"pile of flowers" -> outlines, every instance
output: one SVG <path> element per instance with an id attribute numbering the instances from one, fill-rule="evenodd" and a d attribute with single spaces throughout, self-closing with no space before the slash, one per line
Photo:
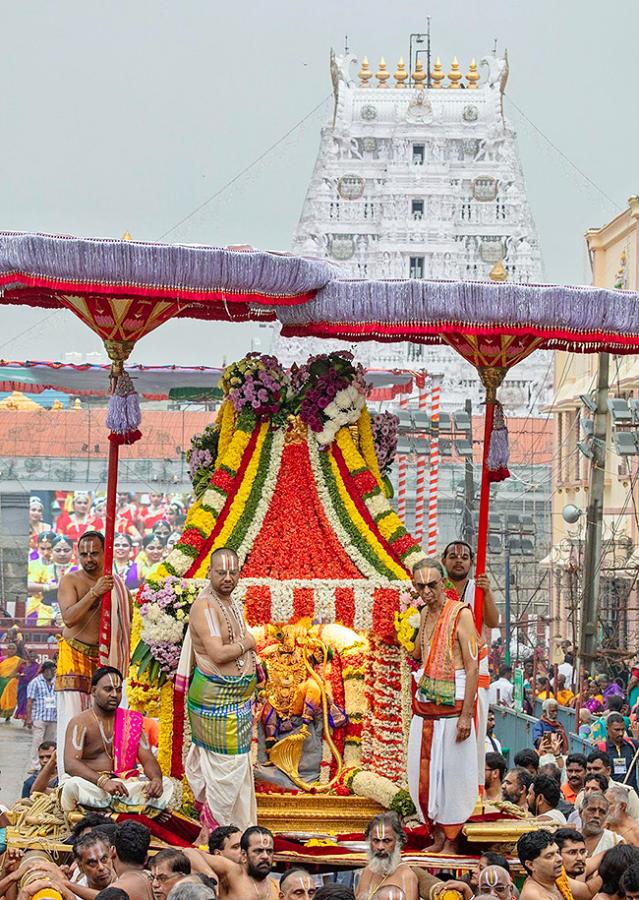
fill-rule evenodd
<path id="1" fill-rule="evenodd" d="M 300 397 L 299 410 L 300 419 L 314 432 L 320 446 L 329 446 L 337 433 L 343 426 L 357 423 L 365 403 L 367 388 L 363 366 L 353 364 L 353 355 L 346 350 L 325 355 L 311 357 L 303 367 L 292 370 L 291 377 L 293 388 Z"/>
<path id="2" fill-rule="evenodd" d="M 186 457 L 189 468 L 189 473 L 194 489 L 195 496 L 199 498 L 207 488 L 215 468 L 218 447 L 219 431 L 216 425 L 212 424 L 206 427 L 202 434 L 194 435 L 191 442 L 191 447 L 187 452 Z"/>
<path id="3" fill-rule="evenodd" d="M 397 448 L 399 417 L 393 413 L 387 412 L 376 413 L 371 416 L 371 425 L 378 464 L 382 475 L 387 475 L 391 468 L 394 460 Z"/>
<path id="4" fill-rule="evenodd" d="M 142 623 L 139 642 L 132 656 L 131 663 L 138 666 L 138 675 L 148 672 L 148 681 L 162 685 L 167 679 L 172 680 L 175 676 L 180 656 L 182 642 L 188 621 L 190 608 L 201 588 L 201 582 L 169 576 L 158 585 L 148 582 L 142 586 L 136 598 Z"/>
<path id="5" fill-rule="evenodd" d="M 253 413 L 258 420 L 275 417 L 281 412 L 286 403 L 288 380 L 287 373 L 274 356 L 251 353 L 239 361 L 231 364 L 225 368 L 221 381 L 221 387 L 238 414 L 245 410 Z"/>
<path id="6" fill-rule="evenodd" d="M 415 807 L 407 790 L 400 787 L 389 779 L 362 768 L 354 767 L 344 770 L 334 792 L 342 796 L 356 795 L 377 802 L 382 806 L 398 813 L 403 820 L 415 814 Z"/>
<path id="7" fill-rule="evenodd" d="M 420 614 L 425 602 L 412 587 L 408 587 L 400 592 L 400 611 L 394 613 L 394 625 L 397 642 L 409 655 L 414 650 L 420 624 Z"/>
<path id="8" fill-rule="evenodd" d="M 419 633 L 419 612 L 411 607 L 404 612 L 400 613 L 395 612 L 395 633 L 397 636 L 397 643 L 408 653 L 412 653 L 415 648 L 415 642 Z"/>

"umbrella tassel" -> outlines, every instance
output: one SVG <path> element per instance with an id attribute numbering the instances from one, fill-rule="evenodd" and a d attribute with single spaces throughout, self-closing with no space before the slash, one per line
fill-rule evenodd
<path id="1" fill-rule="evenodd" d="M 494 407 L 494 416 L 487 461 L 488 479 L 490 483 L 498 483 L 510 477 L 510 473 L 508 469 L 509 455 L 509 448 L 508 433 L 503 408 L 499 402 L 495 400 Z"/>
<path id="2" fill-rule="evenodd" d="M 110 431 L 109 440 L 117 444 L 132 444 L 142 437 L 139 427 L 141 423 L 141 412 L 139 402 L 139 397 L 133 385 L 131 378 L 126 372 L 114 375 L 115 387 L 109 402 L 106 423 Z"/>

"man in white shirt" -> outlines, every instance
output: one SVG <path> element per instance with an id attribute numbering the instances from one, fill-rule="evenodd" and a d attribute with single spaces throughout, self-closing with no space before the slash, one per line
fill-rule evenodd
<path id="1" fill-rule="evenodd" d="M 506 706 L 512 708 L 513 706 L 514 688 L 510 680 L 512 676 L 512 668 L 504 663 L 499 670 L 499 678 L 490 684 L 489 691 L 489 702 L 492 704 L 497 704 Z"/>
<path id="2" fill-rule="evenodd" d="M 537 818 L 544 819 L 564 825 L 566 824 L 566 819 L 562 812 L 557 808 L 559 804 L 561 795 L 559 784 L 554 778 L 542 774 L 535 778 L 528 791 L 528 807 L 531 813 Z"/>
<path id="3" fill-rule="evenodd" d="M 565 684 L 568 689 L 572 689 L 574 685 L 573 679 L 574 673 L 574 669 L 572 662 L 573 656 L 569 653 L 565 653 L 564 662 L 558 666 L 558 674 L 563 674 L 565 677 Z"/>

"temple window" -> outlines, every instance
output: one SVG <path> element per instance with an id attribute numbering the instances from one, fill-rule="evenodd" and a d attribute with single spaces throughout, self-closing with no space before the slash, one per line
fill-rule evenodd
<path id="1" fill-rule="evenodd" d="M 409 277 L 413 279 L 422 279 L 424 276 L 424 256 L 411 256 L 409 260 Z"/>
<path id="2" fill-rule="evenodd" d="M 425 160 L 425 144 L 421 143 L 414 143 L 412 146 L 412 161 L 414 165 L 423 165 Z"/>
<path id="3" fill-rule="evenodd" d="M 413 220 L 420 220 L 423 218 L 424 210 L 424 201 L 422 200 L 413 199 L 411 202 L 411 212 Z"/>

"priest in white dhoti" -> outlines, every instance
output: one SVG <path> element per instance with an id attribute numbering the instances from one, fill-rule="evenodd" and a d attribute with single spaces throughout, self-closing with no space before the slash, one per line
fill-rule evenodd
<path id="1" fill-rule="evenodd" d="M 192 745 L 185 761 L 185 773 L 196 800 L 201 806 L 200 822 L 211 830 L 219 825 L 235 825 L 243 831 L 257 822 L 256 799 L 250 753 L 252 733 L 252 701 L 256 687 L 255 640 L 246 627 L 242 605 L 231 597 L 239 580 L 239 562 L 234 550 L 218 549 L 212 554 L 208 585 L 200 592 L 191 609 L 189 623 L 176 680 L 176 690 L 188 691 L 187 707 L 192 735 Z"/>
<path id="2" fill-rule="evenodd" d="M 478 761 L 479 772 L 483 774 L 484 762 L 484 748 L 487 731 L 487 722 L 490 700 L 489 696 L 490 680 L 488 656 L 491 642 L 491 629 L 499 626 L 499 614 L 487 574 L 478 575 L 476 579 L 470 575 L 474 560 L 474 554 L 469 544 L 459 540 L 448 543 L 442 555 L 442 559 L 447 575 L 447 585 L 457 596 L 459 600 L 469 606 L 474 616 L 476 587 L 482 588 L 484 592 L 483 621 L 479 652 L 479 677 L 475 721 L 477 733 Z M 483 782 L 480 786 L 480 794 L 483 794 Z"/>
<path id="3" fill-rule="evenodd" d="M 414 655 L 422 664 L 414 676 L 413 710 L 408 747 L 408 780 L 410 793 L 420 819 L 433 825 L 435 851 L 454 852 L 454 842 L 477 803 L 479 779 L 475 707 L 477 694 L 479 642 L 470 608 L 444 587 L 445 571 L 439 560 L 427 559 L 418 563 L 413 572 L 413 584 L 424 603 Z"/>

